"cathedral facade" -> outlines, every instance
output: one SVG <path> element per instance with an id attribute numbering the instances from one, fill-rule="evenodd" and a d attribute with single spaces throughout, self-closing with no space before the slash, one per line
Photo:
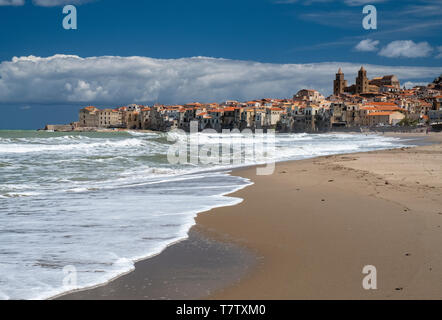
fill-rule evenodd
<path id="1" fill-rule="evenodd" d="M 356 80 L 354 85 L 348 86 L 341 68 L 339 69 L 333 84 L 333 92 L 336 97 L 345 93 L 354 95 L 373 93 L 377 93 L 381 92 L 381 87 L 391 87 L 395 89 L 400 89 L 400 83 L 398 79 L 395 75 L 388 75 L 381 77 L 377 77 L 369 80 L 367 76 L 367 72 L 363 66 L 362 66 L 357 75 Z"/>

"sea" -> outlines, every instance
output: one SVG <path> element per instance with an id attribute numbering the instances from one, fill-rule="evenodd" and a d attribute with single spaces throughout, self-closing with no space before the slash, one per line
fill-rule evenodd
<path id="1" fill-rule="evenodd" d="M 170 150 L 180 141 L 187 141 L 186 133 L 128 132 L 110 132 L 68 133 L 0 130 L 0 299 L 44 299 L 72 290 L 101 284 L 132 270 L 136 261 L 158 254 L 169 245 L 186 238 L 197 214 L 216 207 L 236 205 L 243 200 L 228 194 L 252 184 L 250 180 L 229 174 L 234 167 L 264 163 L 271 158 L 251 156 L 249 151 L 255 148 L 258 140 L 252 136 L 235 133 L 227 134 L 209 133 L 198 133 L 196 142 L 199 148 L 228 143 L 232 151 L 231 162 L 208 163 L 204 161 L 170 162 Z M 401 139 L 379 135 L 351 134 L 276 134 L 274 138 L 272 161 L 298 160 L 320 156 L 403 147 L 405 142 Z M 237 154 L 241 161 L 234 161 L 233 150 L 237 144 L 243 146 L 243 152 Z"/>

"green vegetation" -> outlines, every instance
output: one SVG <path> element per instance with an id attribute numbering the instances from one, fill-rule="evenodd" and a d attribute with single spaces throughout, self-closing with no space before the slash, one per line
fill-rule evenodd
<path id="1" fill-rule="evenodd" d="M 411 119 L 407 117 L 403 118 L 398 124 L 400 126 L 417 126 L 419 122 L 417 119 Z"/>

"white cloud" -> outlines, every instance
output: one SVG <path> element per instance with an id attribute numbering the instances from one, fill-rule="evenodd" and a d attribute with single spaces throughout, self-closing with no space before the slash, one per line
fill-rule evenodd
<path id="1" fill-rule="evenodd" d="M 397 57 L 416 58 L 421 57 L 425 57 L 429 56 L 433 49 L 428 42 L 424 42 L 416 43 L 411 40 L 398 40 L 390 43 L 379 52 L 379 55 L 392 58 Z"/>
<path id="2" fill-rule="evenodd" d="M 437 49 L 438 55 L 437 53 L 436 58 L 442 58 L 442 46 L 438 46 Z"/>
<path id="3" fill-rule="evenodd" d="M 342 67 L 347 80 L 352 84 L 361 64 L 332 62 L 305 64 L 274 64 L 201 57 L 174 59 L 156 59 L 145 57 L 128 57 L 106 56 L 82 58 L 77 56 L 57 55 L 49 57 L 15 57 L 10 61 L 0 62 L 0 102 L 21 104 L 50 103 L 69 104 L 73 103 L 118 105 L 132 103 L 184 103 L 192 101 L 209 102 L 217 102 L 229 99 L 247 100 L 252 98 L 275 97 L 290 97 L 302 88 L 314 88 L 327 95 L 332 92 L 332 81 L 338 68 Z M 401 80 L 420 81 L 434 78 L 442 73 L 442 67 L 395 67 L 372 65 L 364 65 L 371 77 L 395 73 Z"/>
<path id="4" fill-rule="evenodd" d="M 32 3 L 37 6 L 50 7 L 68 5 L 66 4 L 80 5 L 89 2 L 94 1 L 96 0 L 32 0 Z M 25 0 L 0 0 L 0 6 L 22 6 L 25 4 Z"/>
<path id="5" fill-rule="evenodd" d="M 388 1 L 389 0 L 344 0 L 345 3 L 350 6 L 360 6 L 366 4 L 371 4 L 380 3 Z"/>
<path id="6" fill-rule="evenodd" d="M 60 6 L 71 4 L 72 5 L 80 5 L 84 3 L 94 1 L 92 0 L 32 0 L 32 1 L 34 5 L 47 7 Z"/>
<path id="7" fill-rule="evenodd" d="M 358 51 L 370 52 L 379 50 L 378 49 L 377 46 L 379 43 L 379 41 L 377 40 L 366 39 L 361 41 L 355 46 L 355 49 Z"/>
<path id="8" fill-rule="evenodd" d="M 350 6 L 360 6 L 366 4 L 371 4 L 385 2 L 389 0 L 275 0 L 275 3 L 283 4 L 300 3 L 304 4 L 305 5 L 310 5 L 316 3 L 321 3 L 338 2 L 342 2 Z"/>
<path id="9" fill-rule="evenodd" d="M 420 86 L 425 86 L 429 83 L 427 82 L 416 82 L 408 81 L 403 84 L 403 86 L 404 86 L 408 89 L 412 89 L 413 87 Z"/>
<path id="10" fill-rule="evenodd" d="M 25 2 L 25 0 L 0 0 L 0 6 L 23 6 Z"/>

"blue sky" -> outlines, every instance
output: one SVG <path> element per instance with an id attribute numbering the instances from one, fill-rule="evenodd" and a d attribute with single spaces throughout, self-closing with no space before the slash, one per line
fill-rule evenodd
<path id="1" fill-rule="evenodd" d="M 7 60 L 15 56 L 27 55 L 48 56 L 59 53 L 83 56 L 118 55 L 125 56 L 137 55 L 158 58 L 176 58 L 196 56 L 204 56 L 277 63 L 302 63 L 332 61 L 359 62 L 394 65 L 442 65 L 442 59 L 425 57 L 398 59 L 384 57 L 372 52 L 358 52 L 353 49 L 359 41 L 368 38 L 380 41 L 381 46 L 395 40 L 412 40 L 416 42 L 426 41 L 433 47 L 442 46 L 440 31 L 442 27 L 442 1 L 357 1 L 326 1 L 243 0 L 164 0 L 160 1 L 120 0 L 102 0 L 90 1 L 78 6 L 78 31 L 61 29 L 62 14 L 60 6 L 47 7 L 34 5 L 31 0 L 27 0 L 24 6 L 0 6 L 0 38 L 2 43 L 0 60 Z M 362 6 L 357 3 L 375 4 L 378 12 L 378 30 L 363 30 L 362 25 Z M 64 2 L 56 0 L 52 3 Z"/>
<path id="2" fill-rule="evenodd" d="M 442 71 L 442 0 L 395 1 L 391 0 L 166 0 L 159 1 L 122 0 L 69 1 L 57 0 L 0 0 L 0 106 L 19 121 L 24 112 L 70 106 L 73 111 L 45 112 L 50 121 L 65 122 L 82 105 L 114 106 L 134 102 L 186 103 L 182 99 L 205 100 L 235 98 L 239 99 L 260 98 L 257 94 L 290 96 L 303 86 L 315 87 L 325 94 L 330 93 L 335 63 L 348 63 L 345 74 L 351 84 L 359 65 L 373 65 L 368 76 L 376 76 L 383 72 L 381 66 L 402 76 L 402 82 L 419 83 L 431 80 Z M 62 6 L 67 3 L 75 3 L 78 16 L 78 30 L 63 30 L 62 25 Z M 378 14 L 378 30 L 364 30 L 362 26 L 362 9 L 365 4 L 375 4 Z M 0 128 L 17 127 L 13 122 L 0 119 Z M 312 64 L 319 77 L 312 77 L 307 64 Z M 116 58 L 138 56 L 147 58 L 136 61 Z M 214 60 L 195 60 L 190 57 L 204 57 L 219 58 Z M 25 127 L 36 126 L 38 117 Z M 244 81 L 244 74 L 256 83 Z M 103 71 L 104 66 L 118 71 Z M 189 82 L 197 83 L 197 87 L 189 87 Z M 37 57 L 32 59 L 20 59 L 29 56 Z M 291 69 L 291 76 L 283 72 Z M 115 57 L 106 60 L 103 56 Z M 172 59 L 165 62 L 157 59 Z M 398 73 L 393 67 L 400 67 Z"/>

